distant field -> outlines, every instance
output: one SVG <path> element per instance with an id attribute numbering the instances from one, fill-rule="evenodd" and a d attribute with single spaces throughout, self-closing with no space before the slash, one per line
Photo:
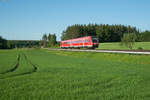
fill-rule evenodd
<path id="1" fill-rule="evenodd" d="M 120 46 L 120 43 L 119 42 L 115 43 L 116 42 L 112 43 L 114 42 L 110 43 L 101 43 L 99 44 L 99 48 L 97 49 L 103 49 L 116 50 L 130 50 L 130 49 L 124 46 Z M 150 50 L 150 42 L 136 42 L 133 48 L 134 50 L 138 50 L 139 46 L 141 48 L 143 48 L 143 50 Z"/>
<path id="2" fill-rule="evenodd" d="M 102 53 L 80 52 L 53 51 L 43 50 L 35 50 L 27 49 L 25 50 L 0 50 L 0 57 L 3 61 L 0 61 L 0 100 L 149 100 L 150 98 L 150 59 L 150 55 L 138 55 L 118 54 Z M 19 66 L 11 72 L 10 69 L 14 68 L 19 61 Z M 18 56 L 20 58 L 18 61 Z"/>

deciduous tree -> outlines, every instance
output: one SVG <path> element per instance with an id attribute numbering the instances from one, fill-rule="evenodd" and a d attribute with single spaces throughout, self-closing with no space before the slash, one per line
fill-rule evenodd
<path id="1" fill-rule="evenodd" d="M 123 45 L 131 49 L 132 49 L 137 38 L 136 34 L 134 33 L 126 33 L 128 34 L 124 34 L 122 39 L 121 40 L 121 45 Z"/>

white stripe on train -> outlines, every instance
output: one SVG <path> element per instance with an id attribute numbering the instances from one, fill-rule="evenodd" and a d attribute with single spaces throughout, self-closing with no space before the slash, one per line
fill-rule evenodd
<path id="1" fill-rule="evenodd" d="M 92 45 L 88 45 L 84 46 L 61 46 L 61 48 L 64 47 L 92 47 Z"/>

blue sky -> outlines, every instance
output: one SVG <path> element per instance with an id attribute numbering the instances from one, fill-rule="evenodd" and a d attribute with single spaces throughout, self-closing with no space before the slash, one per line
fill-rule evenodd
<path id="1" fill-rule="evenodd" d="M 43 34 L 46 33 L 56 33 L 59 41 L 62 31 L 66 29 L 69 25 L 78 24 L 87 24 L 91 23 L 104 24 L 119 24 L 135 26 L 141 30 L 142 31 L 146 30 L 150 30 L 150 0 L 0 0 L 0 36 L 10 40 L 40 40 Z"/>

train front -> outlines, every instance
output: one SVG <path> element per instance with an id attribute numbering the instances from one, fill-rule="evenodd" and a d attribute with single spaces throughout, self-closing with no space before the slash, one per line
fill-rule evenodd
<path id="1" fill-rule="evenodd" d="M 99 44 L 98 38 L 94 37 L 92 37 L 93 47 L 94 48 L 98 48 Z"/>

